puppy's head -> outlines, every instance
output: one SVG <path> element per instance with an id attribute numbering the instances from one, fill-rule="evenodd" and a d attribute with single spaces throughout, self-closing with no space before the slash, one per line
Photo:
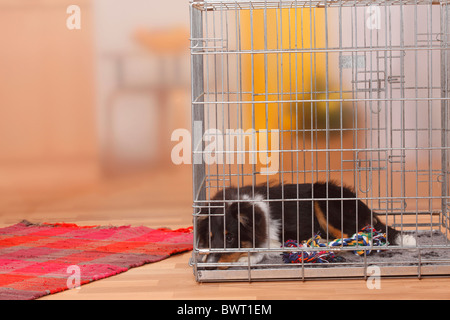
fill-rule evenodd
<path id="1" fill-rule="evenodd" d="M 221 208 L 206 208 L 202 209 L 201 214 L 197 221 L 198 225 L 199 249 L 230 249 L 229 252 L 221 253 L 212 253 L 208 254 L 205 261 L 209 263 L 223 263 L 236 262 L 241 258 L 247 256 L 246 248 L 257 248 L 262 246 L 266 239 L 267 227 L 263 204 L 258 200 L 254 200 L 236 201 L 230 200 L 223 203 L 214 203 L 214 206 Z M 220 267 L 220 269 L 225 269 L 228 267 Z"/>

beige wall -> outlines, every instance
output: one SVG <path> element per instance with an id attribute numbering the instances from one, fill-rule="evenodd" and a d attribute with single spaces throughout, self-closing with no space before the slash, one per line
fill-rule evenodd
<path id="1" fill-rule="evenodd" d="M 14 180 L 14 169 L 21 172 L 37 169 L 36 166 L 47 167 L 49 178 L 53 176 L 51 167 L 61 171 L 61 165 L 87 166 L 90 170 L 84 171 L 84 178 L 93 179 L 97 174 L 97 135 L 95 127 L 95 98 L 93 58 L 92 11 L 90 1 L 76 1 L 82 11 L 81 30 L 69 30 L 66 25 L 66 20 L 69 16 L 65 11 L 71 3 L 65 0 L 51 0 L 26 2 L 0 0 L 0 172 Z M 0 187 L 5 179 L 0 179 Z"/>

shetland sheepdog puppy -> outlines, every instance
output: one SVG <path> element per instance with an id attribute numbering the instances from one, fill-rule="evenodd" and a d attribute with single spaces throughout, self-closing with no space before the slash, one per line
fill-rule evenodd
<path id="1" fill-rule="evenodd" d="M 341 187 L 331 182 L 326 183 L 302 184 L 288 184 L 272 186 L 248 186 L 237 188 L 226 188 L 218 192 L 212 199 L 211 207 L 205 206 L 201 211 L 196 223 L 198 239 L 198 248 L 203 249 L 238 249 L 223 253 L 209 253 L 203 261 L 210 263 L 248 262 L 248 258 L 252 264 L 258 263 L 267 255 L 263 253 L 252 253 L 248 256 L 248 250 L 237 250 L 248 248 L 280 248 L 283 242 L 289 240 L 297 240 L 301 242 L 310 238 L 315 234 L 320 233 L 321 237 L 327 239 L 347 238 L 358 232 L 365 226 L 370 225 L 378 231 L 386 233 L 389 244 L 405 246 L 416 246 L 416 241 L 413 236 L 403 234 L 381 222 L 377 214 L 370 209 L 366 204 L 356 198 L 355 192 L 346 187 Z"/>

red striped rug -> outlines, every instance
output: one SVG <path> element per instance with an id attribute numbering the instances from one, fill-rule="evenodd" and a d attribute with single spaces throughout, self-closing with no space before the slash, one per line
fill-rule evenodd
<path id="1" fill-rule="evenodd" d="M 175 253 L 191 250 L 193 241 L 192 228 L 174 230 L 164 229 L 151 229 L 143 226 L 139 227 L 122 226 L 118 227 L 89 226 L 83 227 L 72 224 L 34 224 L 24 221 L 20 223 L 0 229 L 0 300 L 18 300 L 33 299 L 72 288 L 126 271 L 131 268 L 162 260 Z"/>

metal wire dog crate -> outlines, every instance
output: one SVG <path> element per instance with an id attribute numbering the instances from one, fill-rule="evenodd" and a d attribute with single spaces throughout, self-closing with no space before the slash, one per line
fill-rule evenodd
<path id="1" fill-rule="evenodd" d="M 370 266 L 379 265 L 382 276 L 450 275 L 449 213 L 450 209 L 449 171 L 450 143 L 449 123 L 450 53 L 449 13 L 450 5 L 447 0 L 224 0 L 191 1 L 192 122 L 193 210 L 194 225 L 214 208 L 224 208 L 226 200 L 213 201 L 212 197 L 225 188 L 290 183 L 296 184 L 329 181 L 352 187 L 357 197 L 382 217 L 385 222 L 403 233 L 413 235 L 418 239 L 415 248 L 386 245 L 382 254 L 366 255 L 335 264 L 284 264 L 280 257 L 288 248 L 235 248 L 251 252 L 267 251 L 279 258 L 255 264 L 232 263 L 227 270 L 205 263 L 203 256 L 221 249 L 198 247 L 198 229 L 194 228 L 194 248 L 191 261 L 197 281 L 296 279 L 332 277 L 367 277 Z M 347 255 L 355 248 L 327 248 Z"/>

